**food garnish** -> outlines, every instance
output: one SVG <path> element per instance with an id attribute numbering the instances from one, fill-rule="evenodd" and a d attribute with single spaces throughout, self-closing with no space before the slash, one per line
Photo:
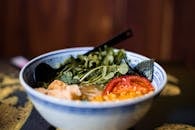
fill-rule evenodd
<path id="1" fill-rule="evenodd" d="M 119 100 L 131 98 L 147 94 L 148 93 L 154 91 L 154 88 L 151 83 L 153 79 L 153 68 L 154 60 L 151 59 L 142 61 L 133 67 L 131 64 L 131 59 L 128 59 L 127 54 L 126 56 L 125 50 L 121 49 L 115 50 L 114 48 L 105 46 L 104 48 L 94 52 L 89 53 L 88 55 L 83 55 L 81 54 L 76 57 L 70 56 L 64 63 L 62 71 L 58 72 L 56 77 L 54 77 L 53 81 L 58 80 L 68 85 L 66 86 L 77 85 L 81 91 L 82 95 L 83 96 L 79 96 L 80 100 L 95 101 L 110 101 Z M 46 90 L 49 85 L 47 85 L 51 83 L 47 83 Z"/>

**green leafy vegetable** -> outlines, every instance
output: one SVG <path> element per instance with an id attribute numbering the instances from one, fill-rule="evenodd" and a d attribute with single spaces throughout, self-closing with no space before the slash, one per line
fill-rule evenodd
<path id="1" fill-rule="evenodd" d="M 100 50 L 89 54 L 90 55 L 80 55 L 79 54 L 77 58 L 72 57 L 72 56 L 65 61 L 65 63 L 63 71 L 59 72 L 57 77 L 56 78 L 66 83 L 71 84 L 90 84 L 99 85 L 107 83 L 109 80 L 116 76 L 123 75 L 127 73 L 128 71 L 128 66 L 123 60 L 125 56 L 125 51 L 123 50 L 114 51 L 114 49 L 110 47 L 105 47 L 105 49 L 104 50 Z"/>
<path id="2" fill-rule="evenodd" d="M 77 84 L 92 85 L 105 86 L 106 83 L 114 77 L 129 74 L 140 74 L 150 79 L 151 80 L 152 79 L 153 67 L 153 61 L 151 60 L 140 63 L 134 68 L 131 67 L 129 58 L 127 59 L 125 51 L 122 49 L 115 51 L 114 48 L 108 47 L 106 47 L 102 50 L 98 50 L 100 51 L 93 52 L 87 55 L 78 55 L 76 59 L 72 56 L 66 60 L 64 65 L 63 66 L 64 68 L 59 72 L 55 78 L 60 80 L 68 84 Z"/>

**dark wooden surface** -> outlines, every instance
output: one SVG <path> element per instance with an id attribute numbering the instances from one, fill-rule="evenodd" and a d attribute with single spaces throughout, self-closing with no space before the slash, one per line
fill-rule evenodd
<path id="1" fill-rule="evenodd" d="M 194 0 L 189 0 L 185 1 L 181 0 L 139 0 L 135 1 L 131 0 L 125 0 L 121 1 L 115 0 L 97 0 L 99 1 L 91 0 L 84 0 L 86 1 L 78 0 L 73 1 L 71 0 L 60 0 L 56 1 L 50 0 L 0 0 L 0 57 L 11 57 L 17 55 L 23 55 L 29 58 L 36 56 L 49 51 L 70 47 L 81 46 L 95 46 L 98 44 L 107 40 L 114 35 L 130 27 L 134 30 L 134 37 L 118 46 L 118 47 L 123 48 L 143 54 L 156 59 L 171 60 L 180 60 L 195 66 L 194 52 L 194 32 L 195 28 L 194 24 L 195 20 L 193 16 L 195 9 L 193 6 L 195 2 Z"/>
<path id="2" fill-rule="evenodd" d="M 130 129 L 137 130 L 152 130 L 157 127 L 167 123 L 187 124 L 195 126 L 195 93 L 194 95 L 195 89 L 194 85 L 195 83 L 194 77 L 195 73 L 195 69 L 188 68 L 186 67 L 181 63 L 161 63 L 161 64 L 165 69 L 168 75 L 174 76 L 178 81 L 177 83 L 170 80 L 168 80 L 168 83 L 178 87 L 181 91 L 181 93 L 176 95 L 168 96 L 160 96 L 154 100 L 154 102 L 150 110 L 145 117 L 132 128 Z M 24 125 L 23 124 L 22 130 L 33 130 L 37 129 L 46 130 L 55 130 L 55 128 L 48 124 L 39 114 L 35 109 L 33 109 L 29 117 Z M 18 74 L 19 70 L 14 67 L 10 65 L 9 61 L 3 60 L 1 60 L 0 63 L 1 64 L 0 68 L 0 72 L 12 75 L 18 76 Z"/>

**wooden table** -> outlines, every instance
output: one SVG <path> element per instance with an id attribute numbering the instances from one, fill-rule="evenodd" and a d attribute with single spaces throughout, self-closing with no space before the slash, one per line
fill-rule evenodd
<path id="1" fill-rule="evenodd" d="M 130 130 L 152 130 L 157 127 L 161 126 L 166 123 L 186 124 L 195 126 L 195 78 L 194 80 L 195 74 L 195 69 L 190 69 L 179 63 L 160 63 L 165 69 L 168 75 L 168 82 L 164 90 L 159 97 L 155 99 L 153 104 L 150 110 L 144 118 L 135 126 Z M 29 115 L 26 115 L 26 119 L 23 122 L 20 128 L 22 130 L 53 130 L 57 129 L 47 123 L 37 112 L 33 107 L 29 111 Z M 19 70 L 16 68 L 10 65 L 9 61 L 4 60 L 0 60 L 0 73 L 11 77 L 18 82 L 18 76 Z M 25 106 L 24 103 L 28 101 L 25 92 L 21 91 L 22 92 L 15 92 L 14 94 L 10 94 L 8 97 L 13 95 L 18 96 L 18 101 L 17 105 L 12 105 L 12 107 Z M 5 101 L 6 97 L 2 98 L 4 99 L 0 98 L 0 107 L 3 103 L 1 102 Z M 2 120 L 0 120 L 0 126 L 2 124 Z M 0 78 L 0 83 L 2 82 L 2 78 Z M 0 88 L 2 88 L 2 84 L 0 84 Z M 16 85 L 20 85 L 17 82 Z M 0 89 L 0 95 L 2 90 Z M 2 111 L 0 108 L 0 113 Z M 0 129 L 4 129 L 3 128 L 0 127 Z"/>

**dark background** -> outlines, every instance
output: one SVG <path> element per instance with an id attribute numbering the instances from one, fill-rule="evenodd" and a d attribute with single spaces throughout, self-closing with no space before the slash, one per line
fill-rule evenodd
<path id="1" fill-rule="evenodd" d="M 195 31 L 195 18 L 194 16 L 195 10 L 194 6 L 195 2 L 194 0 L 127 0 L 118 1 L 120 0 L 73 0 L 10 0 L 0 0 L 0 58 L 9 58 L 18 55 L 22 55 L 28 58 L 32 58 L 46 52 L 58 49 L 80 46 L 96 46 L 129 27 L 133 29 L 134 37 L 124 42 L 117 46 L 118 48 L 122 48 L 142 54 L 160 61 L 175 61 L 184 63 L 188 67 L 195 67 L 195 52 L 194 45 L 195 41 L 194 37 Z"/>

